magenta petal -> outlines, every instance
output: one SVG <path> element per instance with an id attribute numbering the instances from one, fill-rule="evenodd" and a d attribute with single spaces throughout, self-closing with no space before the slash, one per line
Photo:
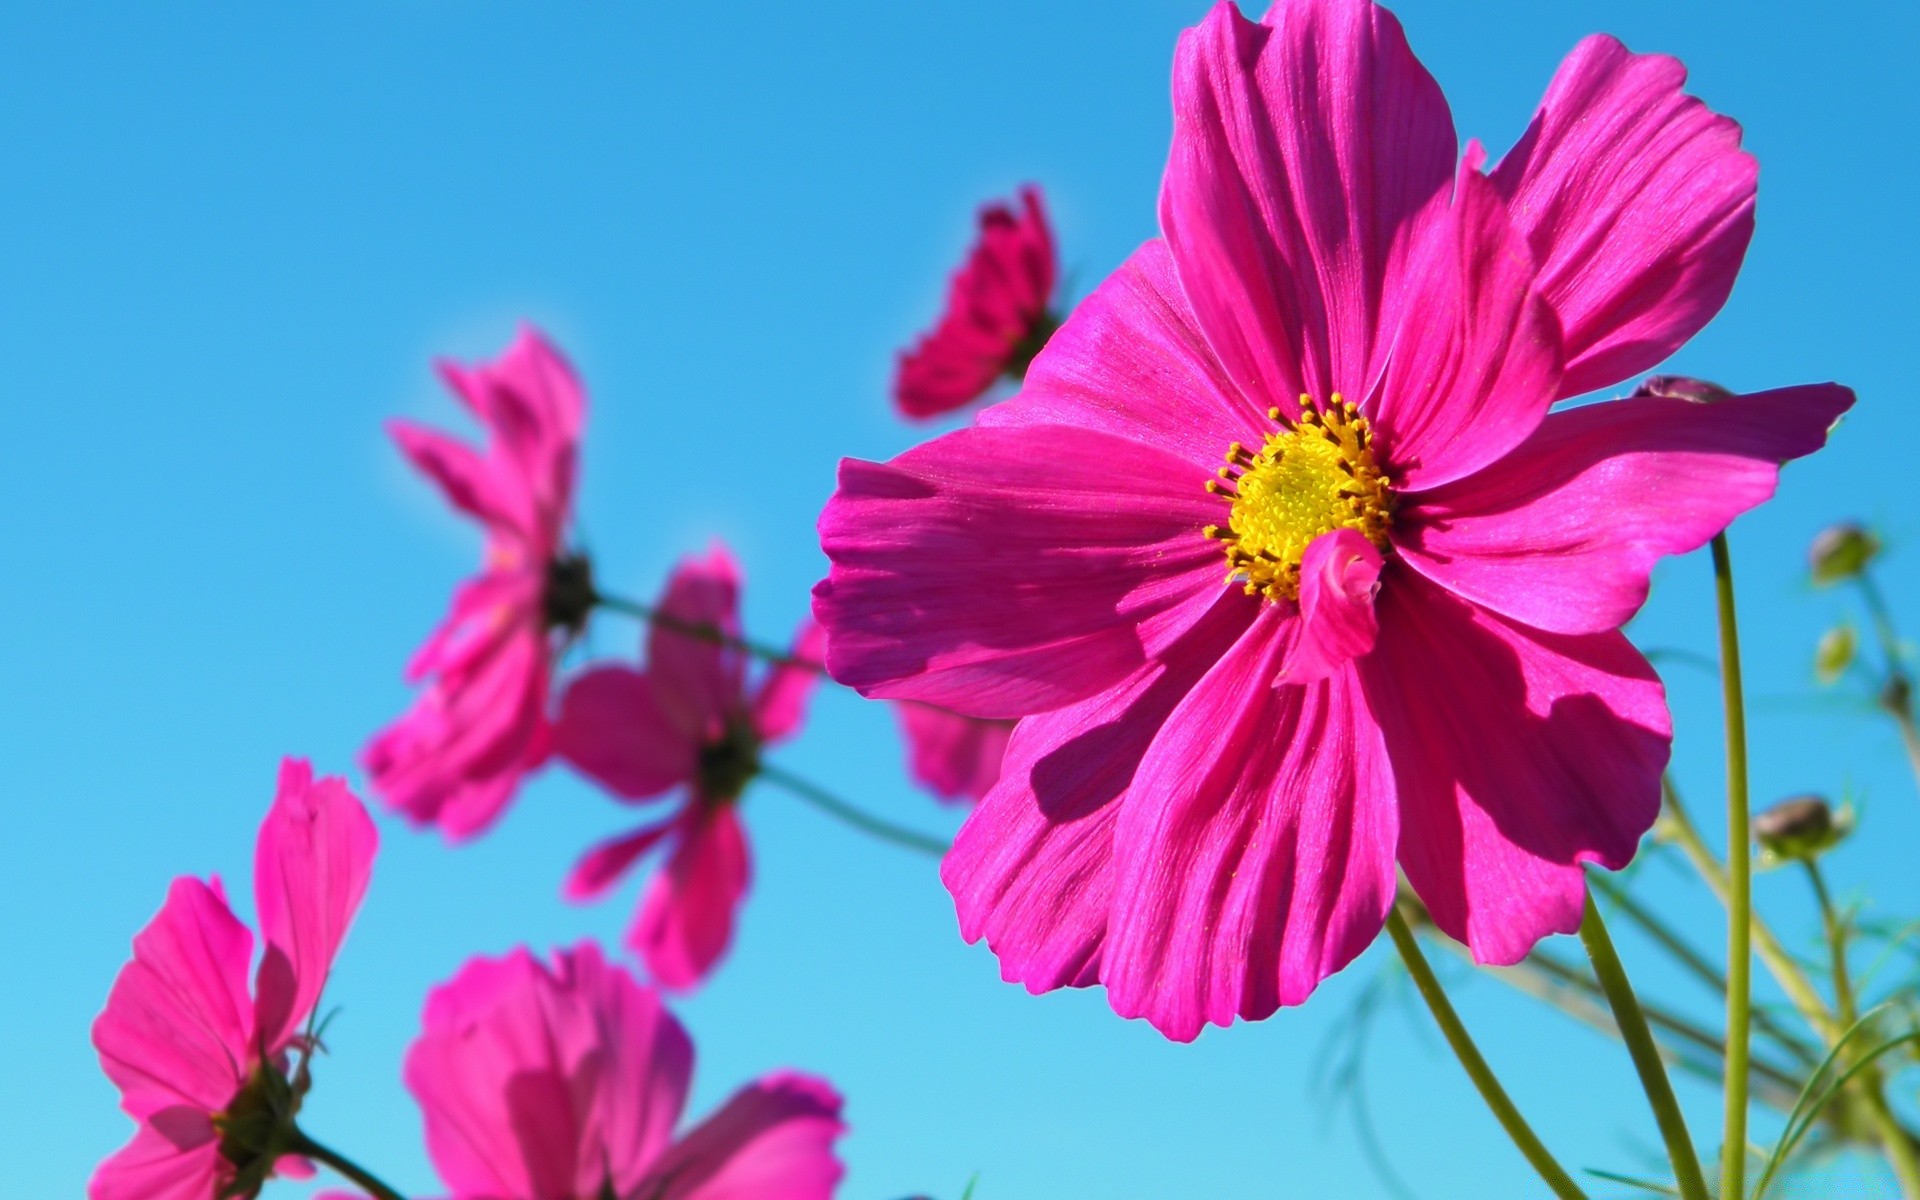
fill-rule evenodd
<path id="1" fill-rule="evenodd" d="M 1378 935 L 1395 892 L 1396 786 L 1372 715 L 1351 669 L 1306 687 L 1272 685 L 1298 631 L 1292 619 L 1270 606 L 1246 636 L 1200 681 L 1169 717 L 1143 760 L 1114 830 L 1114 916 L 1101 974 L 1116 1012 L 1146 1019 L 1171 1039 L 1190 1041 L 1206 1025 L 1265 1018 L 1281 1005 L 1300 1003 L 1327 976 L 1350 962 Z"/>
<path id="2" fill-rule="evenodd" d="M 1202 611 L 1189 601 L 1220 591 L 1220 549 L 1199 531 L 1220 516 L 1220 502 L 1205 491 L 1205 469 L 1142 443 L 1088 430 L 1038 427 L 961 429 L 911 450 L 885 465 L 844 459 L 837 491 L 819 518 L 822 546 L 834 564 L 829 578 L 815 589 L 815 615 L 829 631 L 828 665 L 834 678 L 873 697 L 922 701 L 974 716 L 1008 718 L 1049 710 L 1092 695 L 1120 679 Z"/>
<path id="3" fill-rule="evenodd" d="M 1237 439 L 1257 444 L 1274 426 L 1265 413 L 1270 404 L 1248 399 L 1222 372 L 1181 289 L 1165 241 L 1149 240 L 1077 307 L 1030 367 L 1018 396 L 980 412 L 978 424 L 992 426 L 1041 425 L 1086 428 L 1136 440 L 1175 453 L 1210 473 L 1220 465 L 1228 444 Z"/>
<path id="4" fill-rule="evenodd" d="M 765 744 L 783 740 L 798 732 L 804 720 L 807 702 L 821 679 L 826 656 L 826 632 L 818 623 L 809 618 L 802 622 L 788 654 L 790 661 L 775 664 L 762 682 L 754 700 L 753 721 L 759 737 Z"/>
<path id="5" fill-rule="evenodd" d="M 121 1089 L 123 1109 L 137 1120 L 176 1106 L 211 1113 L 225 1109 L 243 1083 L 255 1057 L 249 1043 L 253 1011 L 246 984 L 254 939 L 215 890 L 196 878 L 174 879 L 160 913 L 133 939 L 133 957 L 116 978 L 105 1008 L 93 1025 L 93 1041 L 106 1074 Z"/>
<path id="6" fill-rule="evenodd" d="M 750 863 L 743 829 L 733 805 L 723 804 L 691 813 L 682 825 L 682 836 L 664 867 L 649 881 L 627 941 L 660 986 L 673 990 L 687 990 L 701 982 L 724 954 L 732 939 L 736 913 L 750 883 Z"/>
<path id="7" fill-rule="evenodd" d="M 570 901 L 579 903 L 598 899 L 630 869 L 637 860 L 669 833 L 681 827 L 676 818 L 596 845 L 573 868 L 563 886 L 563 895 Z"/>
<path id="8" fill-rule="evenodd" d="M 256 974 L 254 1043 L 271 1055 L 299 1032 L 319 1000 L 331 965 L 368 885 L 378 844 L 378 833 L 361 803 L 338 776 L 316 780 L 307 761 L 289 758 L 282 765 L 276 799 L 260 831 L 255 856 L 256 911 L 266 948 Z"/>
<path id="9" fill-rule="evenodd" d="M 1831 384 L 1782 389 L 1706 404 L 1671 398 L 1642 397 L 1589 405 L 1550 415 L 1532 438 L 1504 460 L 1468 478 L 1416 497 L 1396 515 L 1395 542 L 1411 566 L 1452 592 L 1537 628 L 1566 633 L 1598 632 L 1622 626 L 1646 599 L 1650 571 L 1661 556 L 1693 551 L 1775 490 L 1780 463 L 1818 450 L 1831 426 L 1854 402 L 1851 390 Z"/>
<path id="10" fill-rule="evenodd" d="M 1439 194 L 1414 220 L 1396 251 L 1383 307 L 1377 374 L 1361 406 L 1373 423 L 1396 488 L 1427 487 L 1468 474 L 1501 457 L 1531 434 L 1548 411 L 1560 378 L 1558 335 L 1552 313 L 1533 291 L 1534 264 L 1525 240 L 1510 223 L 1504 204 L 1477 168 L 1479 150 L 1475 143 L 1462 162 L 1451 197 Z"/>
<path id="11" fill-rule="evenodd" d="M 494 466 L 464 443 L 439 432 L 398 419 L 388 424 L 389 433 L 413 466 L 435 483 L 452 506 L 491 527 L 497 527 L 523 537 L 532 534 L 530 499 L 507 478 L 496 475 Z"/>
<path id="12" fill-rule="evenodd" d="M 966 717 L 929 705 L 907 702 L 894 707 L 908 751 L 908 768 L 913 779 L 941 799 L 951 801 L 979 801 L 998 779 L 1014 723 Z"/>
<path id="13" fill-rule="evenodd" d="M 1687 73 L 1681 63 L 1665 56 L 1633 54 L 1611 37 L 1594 34 L 1574 49 L 1557 72 L 1528 131 L 1492 174 L 1493 183 L 1509 201 L 1517 225 L 1530 237 L 1542 267 L 1538 288 L 1554 308 L 1563 329 L 1567 369 L 1558 394 L 1567 397 L 1609 386 L 1654 366 L 1699 330 L 1724 305 L 1753 232 L 1757 163 L 1740 148 L 1740 127 L 1682 91 Z"/>
<path id="14" fill-rule="evenodd" d="M 841 1118 L 841 1096 L 825 1081 L 794 1073 L 778 1073 L 748 1086 L 688 1133 L 670 1151 L 636 1194 L 661 1200 L 830 1200 L 844 1171 L 832 1147 L 845 1128 Z"/>
<path id="15" fill-rule="evenodd" d="M 648 668 L 662 713 L 688 736 L 700 741 L 716 735 L 726 719 L 738 706 L 744 689 L 745 654 L 735 646 L 676 630 L 663 621 L 654 621 L 648 632 Z M 716 541 L 704 557 L 688 557 L 676 565 L 658 605 L 660 612 L 681 626 L 709 629 L 725 638 L 737 640 L 741 635 L 738 602 L 741 578 L 739 568 L 727 548 Z"/>
<path id="16" fill-rule="evenodd" d="M 490 435 L 489 456 L 511 465 L 510 472 L 525 490 L 535 529 L 547 537 L 564 523 L 575 486 L 577 446 L 585 410 L 584 392 L 574 371 L 558 349 L 532 326 L 523 326 L 508 349 L 495 361 L 471 367 L 450 363 L 439 364 L 443 379 L 487 425 Z"/>
<path id="17" fill-rule="evenodd" d="M 1174 68 L 1174 136 L 1161 194 L 1160 217 L 1185 291 L 1215 352 L 1246 395 L 1286 405 L 1303 390 L 1323 401 L 1334 391 L 1358 394 L 1367 378 L 1387 256 L 1396 230 L 1446 184 L 1456 148 L 1451 116 L 1438 86 L 1412 53 L 1394 16 L 1376 5 L 1345 0 L 1293 0 L 1273 6 L 1262 24 L 1247 22 L 1230 2 L 1217 5 L 1201 25 L 1181 35 Z"/>
<path id="18" fill-rule="evenodd" d="M 218 1139 L 205 1113 L 176 1112 L 184 1120 L 169 1120 L 167 1134 L 150 1125 L 142 1124 L 128 1144 L 99 1165 L 88 1185 L 88 1200 L 211 1200 L 231 1178 L 234 1170 L 219 1153 Z"/>
<path id="19" fill-rule="evenodd" d="M 653 797 L 693 778 L 700 745 L 681 717 L 670 717 L 658 694 L 659 686 L 653 678 L 628 668 L 615 666 L 594 668 L 572 679 L 565 688 L 553 734 L 555 754 L 616 795 L 630 800 Z"/>
<path id="20" fill-rule="evenodd" d="M 1358 530 L 1342 529 L 1321 536 L 1309 545 L 1302 562 L 1300 604 L 1301 630 L 1276 682 L 1299 685 L 1316 682 L 1330 676 L 1354 658 L 1368 653 L 1374 645 L 1377 629 L 1374 600 L 1383 561 L 1380 551 Z"/>
<path id="21" fill-rule="evenodd" d="M 1662 685 L 1644 659 L 1619 632 L 1574 636 L 1535 632 L 1474 608 L 1409 570 L 1390 571 L 1377 601 L 1381 627 L 1375 652 L 1358 664 L 1370 705 L 1379 716 L 1401 795 L 1400 863 L 1441 929 L 1470 947 L 1479 963 L 1516 963 L 1545 935 L 1576 931 L 1582 915 L 1585 863 L 1624 867 L 1659 811 L 1659 779 L 1669 757 L 1672 730 Z"/>

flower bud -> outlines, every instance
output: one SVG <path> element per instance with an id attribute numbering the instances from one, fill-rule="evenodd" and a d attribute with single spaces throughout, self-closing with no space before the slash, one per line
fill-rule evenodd
<path id="1" fill-rule="evenodd" d="M 1773 862 L 1813 859 L 1840 841 L 1848 831 L 1848 821 L 1836 818 L 1825 797 L 1810 794 L 1786 799 L 1760 812 L 1752 821 L 1754 836 L 1766 857 Z"/>
<path id="2" fill-rule="evenodd" d="M 1730 390 L 1715 383 L 1690 377 L 1661 375 L 1649 377 L 1641 383 L 1633 394 L 1635 398 L 1655 397 L 1681 399 L 1704 404 L 1717 403 L 1732 399 L 1735 395 Z"/>
<path id="3" fill-rule="evenodd" d="M 1842 677 L 1853 662 L 1857 648 L 1857 636 L 1850 626 L 1842 625 L 1829 630 L 1821 636 L 1815 651 L 1814 664 L 1816 677 L 1821 684 L 1830 685 Z"/>
<path id="4" fill-rule="evenodd" d="M 1844 522 L 1828 527 L 1816 536 L 1809 551 L 1809 560 L 1814 582 L 1819 585 L 1832 584 L 1861 574 L 1880 550 L 1880 542 L 1868 529 L 1854 522 Z"/>

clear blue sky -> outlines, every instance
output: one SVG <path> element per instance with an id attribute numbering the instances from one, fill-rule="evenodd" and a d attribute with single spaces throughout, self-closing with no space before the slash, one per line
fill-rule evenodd
<path id="1" fill-rule="evenodd" d="M 592 392 L 582 517 L 608 582 L 644 597 L 674 556 L 724 536 L 747 564 L 750 626 L 784 639 L 823 568 L 812 530 L 838 455 L 888 456 L 922 436 L 892 419 L 884 395 L 894 349 L 931 317 L 978 202 L 1031 178 L 1049 190 L 1071 280 L 1081 295 L 1153 230 L 1173 41 L 1203 4 L 1013 4 L 448 4 L 8 6 L 0 15 L 0 557 L 1 803 L 0 1153 L 9 1197 L 68 1197 L 128 1132 L 86 1038 L 113 975 L 175 873 L 220 871 L 247 896 L 251 841 L 283 753 L 353 776 L 356 748 L 407 701 L 399 668 L 477 556 L 476 539 L 403 470 L 380 430 L 390 415 L 456 419 L 427 369 L 433 354 L 492 355 L 527 316 L 570 348 Z M 1312 1071 L 1388 958 L 1379 946 L 1302 1009 L 1178 1046 L 1112 1016 L 1097 993 L 1030 998 L 959 937 L 932 868 L 761 789 L 747 803 L 758 877 L 731 962 L 682 1012 L 700 1048 L 697 1105 L 785 1064 L 829 1074 L 849 1096 L 848 1198 L 954 1197 L 977 1170 L 981 1199 L 1386 1196 Z M 1920 801 L 1889 734 L 1813 689 L 1806 661 L 1841 601 L 1804 585 L 1801 548 L 1824 521 L 1854 514 L 1888 523 L 1895 606 L 1920 631 L 1908 447 L 1920 436 L 1912 384 L 1917 10 L 1878 0 L 1835 14 L 1774 0 L 1409 3 L 1398 11 L 1467 133 L 1501 149 L 1518 134 L 1561 55 L 1594 29 L 1686 59 L 1698 92 L 1743 122 L 1763 166 L 1758 237 L 1730 305 L 1672 365 L 1746 388 L 1838 377 L 1863 398 L 1829 452 L 1791 469 L 1778 501 L 1734 528 L 1754 709 L 1758 793 L 1851 789 L 1868 803 L 1868 828 L 1833 863 L 1838 886 L 1901 913 L 1920 909 Z M 563 773 L 548 772 L 490 839 L 456 851 L 387 819 L 375 882 L 329 993 L 342 1009 L 309 1111 L 312 1129 L 418 1195 L 435 1189 L 397 1068 L 426 990 L 472 953 L 619 935 L 633 896 L 584 910 L 558 900 L 574 854 L 627 816 Z M 1460 1004 L 1550 1143 L 1574 1165 L 1650 1170 L 1658 1143 L 1623 1056 L 1607 1043 L 1480 980 L 1461 987 Z M 1418 1013 L 1395 1001 L 1378 1021 L 1365 1078 L 1394 1163 L 1426 1198 L 1532 1195 L 1528 1177 Z M 781 762 L 897 818 L 944 832 L 957 820 L 906 785 L 885 711 L 834 694 Z M 1721 785 L 1714 681 L 1674 664 L 1679 780 L 1705 809 Z M 1643 645 L 1712 650 L 1705 563 L 1670 563 L 1636 632 Z M 1798 943 L 1814 932 L 1797 879 L 1763 876 L 1757 889 Z M 1657 871 L 1649 893 L 1717 941 L 1702 894 Z M 1629 937 L 1624 949 L 1650 989 L 1699 1002 Z M 1707 1143 L 1714 1097 L 1682 1085 Z M 627 651 L 630 632 L 606 625 L 599 649 Z"/>

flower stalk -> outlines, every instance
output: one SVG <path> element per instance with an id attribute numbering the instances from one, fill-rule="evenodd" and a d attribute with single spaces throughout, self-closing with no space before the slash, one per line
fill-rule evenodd
<path id="1" fill-rule="evenodd" d="M 1724 1200 L 1741 1200 L 1745 1193 L 1752 962 L 1750 812 L 1745 717 L 1732 567 L 1728 542 L 1724 531 L 1712 539 L 1726 732 L 1728 857 L 1727 870 L 1728 949 L 1726 1017 L 1726 1059 L 1723 1136 L 1721 1152 L 1721 1194 Z"/>
<path id="2" fill-rule="evenodd" d="M 822 662 L 796 657 L 788 652 L 749 638 L 729 634 L 710 624 L 686 620 L 665 612 L 655 606 L 595 591 L 594 606 L 635 618 L 686 635 L 750 654 L 775 666 L 795 666 L 826 675 L 826 667 Z"/>
<path id="3" fill-rule="evenodd" d="M 375 1200 L 405 1200 L 402 1194 L 351 1160 L 296 1129 L 291 1149 L 293 1153 L 320 1162 L 367 1192 Z"/>
<path id="4" fill-rule="evenodd" d="M 947 842 L 903 827 L 874 816 L 844 801 L 807 780 L 763 761 L 758 768 L 759 774 L 808 804 L 873 837 L 936 858 L 943 857 L 950 847 Z"/>

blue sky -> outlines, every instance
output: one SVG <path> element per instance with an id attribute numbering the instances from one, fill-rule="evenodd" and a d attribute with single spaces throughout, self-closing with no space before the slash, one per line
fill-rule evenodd
<path id="1" fill-rule="evenodd" d="M 889 456 L 924 435 L 893 420 L 884 397 L 894 350 L 931 318 L 979 202 L 1033 179 L 1047 188 L 1072 285 L 1081 295 L 1153 231 L 1174 37 L 1204 13 L 1199 3 L 1017 5 L 97 4 L 0 10 L 0 341 L 9 395 L 0 409 L 0 724 L 4 737 L 0 1139 L 10 1195 L 69 1196 L 128 1132 L 86 1038 L 115 971 L 174 874 L 220 872 L 245 896 L 253 835 L 284 753 L 354 776 L 356 748 L 407 702 L 399 668 L 477 556 L 476 539 L 403 470 L 380 430 L 388 416 L 458 421 L 428 370 L 433 355 L 489 356 L 529 317 L 569 347 L 592 393 L 581 519 L 607 582 L 647 597 L 672 559 L 722 536 L 747 564 L 749 626 L 784 639 L 824 566 L 811 530 L 839 455 Z M 956 935 L 951 906 L 927 863 L 859 837 L 764 788 L 747 800 L 758 877 L 731 961 L 680 1010 L 699 1046 L 698 1110 L 762 1071 L 787 1065 L 829 1074 L 848 1095 L 847 1197 L 955 1196 L 977 1171 L 981 1198 L 1383 1195 L 1352 1122 L 1313 1077 L 1375 979 L 1392 978 L 1383 944 L 1297 1010 L 1177 1046 L 1111 1015 L 1097 992 L 1030 998 Z M 1810 649 L 1845 604 L 1804 583 L 1802 548 L 1824 522 L 1853 515 L 1884 523 L 1895 609 L 1920 626 L 1906 447 L 1920 435 L 1911 390 L 1916 164 L 1915 9 L 1873 2 L 1837 15 L 1776 2 L 1410 3 L 1397 9 L 1468 133 L 1498 152 L 1518 134 L 1561 55 L 1594 29 L 1686 59 L 1699 94 L 1742 121 L 1763 165 L 1759 233 L 1731 304 L 1671 365 L 1743 388 L 1840 378 L 1863 397 L 1828 451 L 1789 470 L 1778 500 L 1735 525 L 1759 796 L 1845 790 L 1865 803 L 1866 829 L 1833 860 L 1836 887 L 1894 914 L 1920 908 L 1920 802 L 1891 734 L 1811 683 Z M 633 897 L 576 909 L 557 896 L 571 858 L 628 816 L 557 770 L 535 780 L 494 836 L 457 850 L 385 818 L 377 877 L 330 988 L 340 1012 L 309 1111 L 312 1130 L 418 1195 L 434 1186 L 397 1068 L 426 991 L 472 953 L 619 936 Z M 1464 1013 L 1548 1141 L 1573 1165 L 1652 1171 L 1659 1146 L 1623 1054 L 1561 1018 L 1452 971 Z M 1375 1022 L 1364 1079 L 1391 1161 L 1423 1197 L 1531 1195 L 1533 1186 L 1419 1012 L 1395 998 Z M 897 819 L 946 833 L 958 820 L 906 784 L 886 712 L 836 693 L 780 762 Z M 1704 812 L 1721 786 L 1715 681 L 1673 663 L 1677 777 Z M 1635 632 L 1643 646 L 1713 649 L 1706 563 L 1669 563 Z M 1709 944 L 1721 937 L 1703 893 L 1656 866 L 1644 887 Z M 1815 929 L 1799 881 L 1782 873 L 1756 885 L 1786 936 L 1809 946 Z M 1622 931 L 1635 978 L 1685 1008 L 1703 1001 Z M 1714 1096 L 1681 1084 L 1703 1143 L 1714 1141 Z M 603 654 L 629 650 L 634 632 L 610 621 L 595 636 Z"/>

